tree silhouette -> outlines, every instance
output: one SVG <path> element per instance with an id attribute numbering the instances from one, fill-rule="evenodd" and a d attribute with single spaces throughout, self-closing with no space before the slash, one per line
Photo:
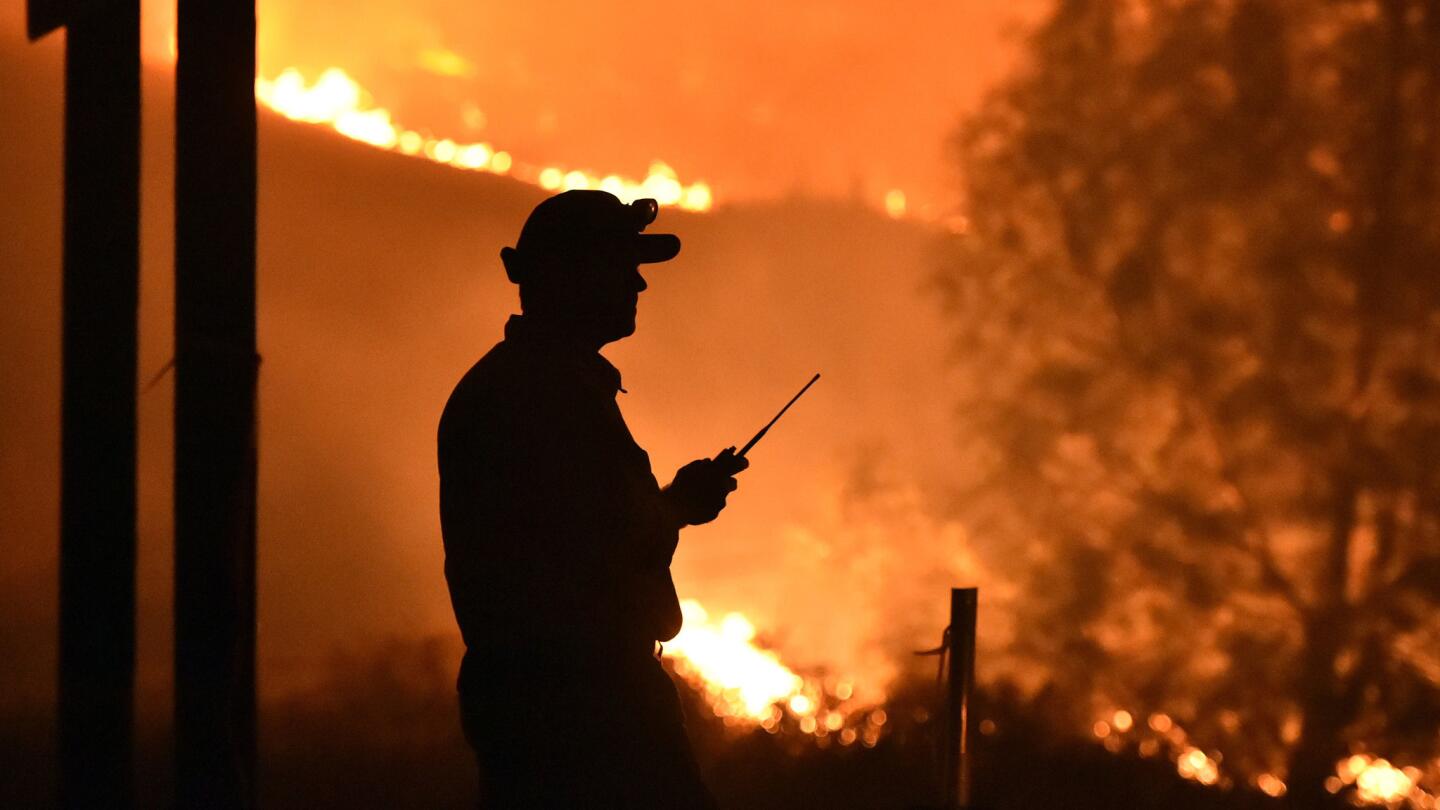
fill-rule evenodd
<path id="1" fill-rule="evenodd" d="M 975 534 L 1014 549 L 1003 562 L 1020 587 L 1016 651 L 1044 667 L 1049 694 L 1087 727 L 1099 710 L 1136 707 L 1181 716 L 1197 745 L 1221 749 L 1227 773 L 1285 773 L 1296 805 L 1313 807 L 1328 799 L 1322 782 L 1353 748 L 1419 764 L 1434 755 L 1440 719 L 1440 127 L 1440 3 L 1435 0 L 1063 0 L 1027 41 L 1027 65 L 994 93 L 953 139 L 968 201 L 936 281 L 956 331 L 955 361 L 966 383 L 959 413 L 965 478 L 958 500 Z"/>

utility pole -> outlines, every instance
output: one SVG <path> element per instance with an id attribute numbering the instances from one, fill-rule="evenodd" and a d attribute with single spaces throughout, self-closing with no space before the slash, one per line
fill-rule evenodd
<path id="1" fill-rule="evenodd" d="M 256 195 L 255 16 L 254 0 L 178 0 L 176 92 L 175 259 L 176 280 L 175 511 L 175 661 L 176 799 L 178 807 L 223 810 L 255 806 L 256 734 L 255 657 L 256 629 L 256 499 L 257 465 L 256 402 L 258 367 L 255 321 Z"/>
<path id="2" fill-rule="evenodd" d="M 176 111 L 176 283 L 175 552 L 176 800 L 179 807 L 246 808 L 255 804 L 255 555 L 256 429 L 255 251 L 256 213 L 255 13 L 253 0 L 179 0 Z M 139 243 L 140 41 L 138 0 L 27 0 L 27 26 L 31 40 L 66 27 L 65 92 L 59 718 L 59 796 L 64 808 L 133 808 L 133 702 L 135 657 L 136 391 Z"/>
<path id="3" fill-rule="evenodd" d="M 62 808 L 133 807 L 133 697 L 135 657 L 136 433 L 140 98 L 139 0 L 28 0 L 27 31 L 33 41 L 61 27 L 66 28 L 63 238 L 63 356 L 62 360 L 59 695 L 59 797 Z"/>

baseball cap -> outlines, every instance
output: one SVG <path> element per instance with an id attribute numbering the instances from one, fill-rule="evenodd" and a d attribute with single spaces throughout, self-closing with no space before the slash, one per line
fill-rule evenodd
<path id="1" fill-rule="evenodd" d="M 598 254 L 619 254 L 637 263 L 659 263 L 675 258 L 680 249 L 680 239 L 672 234 L 645 234 L 644 230 L 656 217 L 659 207 L 654 199 L 640 199 L 628 204 L 623 203 L 614 195 L 606 191 L 577 189 L 563 192 L 540 202 L 527 218 L 515 246 L 502 249 L 501 253 L 512 281 L 520 282 L 537 259 L 546 258 L 565 260 L 580 259 Z"/>

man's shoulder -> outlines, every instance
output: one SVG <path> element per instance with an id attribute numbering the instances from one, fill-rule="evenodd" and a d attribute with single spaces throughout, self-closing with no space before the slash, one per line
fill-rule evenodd
<path id="1" fill-rule="evenodd" d="M 522 373 L 523 364 L 513 345 L 505 340 L 495 345 L 474 363 L 458 382 L 452 395 L 452 399 L 457 395 L 462 397 L 477 395 L 492 390 L 515 384 Z"/>
<path id="2" fill-rule="evenodd" d="M 544 352 L 536 352 L 515 341 L 503 340 L 494 346 L 465 373 L 452 391 L 441 418 L 440 429 L 442 436 L 450 425 L 505 418 L 506 414 L 523 414 L 546 409 L 548 403 L 571 399 L 573 382 L 559 365 Z"/>
<path id="3" fill-rule="evenodd" d="M 447 401 L 441 420 L 442 431 L 447 423 L 455 420 L 460 414 L 493 408 L 495 403 L 502 403 L 509 399 L 509 389 L 515 388 L 519 382 L 520 366 L 513 350 L 503 341 L 494 346 L 473 364 L 456 384 Z"/>

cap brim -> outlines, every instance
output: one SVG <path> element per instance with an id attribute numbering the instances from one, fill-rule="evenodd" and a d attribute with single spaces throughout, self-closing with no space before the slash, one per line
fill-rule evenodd
<path id="1" fill-rule="evenodd" d="M 636 257 L 639 263 L 655 263 L 664 262 L 674 258 L 680 252 L 681 244 L 679 238 L 672 234 L 642 234 L 636 236 L 635 247 Z"/>

